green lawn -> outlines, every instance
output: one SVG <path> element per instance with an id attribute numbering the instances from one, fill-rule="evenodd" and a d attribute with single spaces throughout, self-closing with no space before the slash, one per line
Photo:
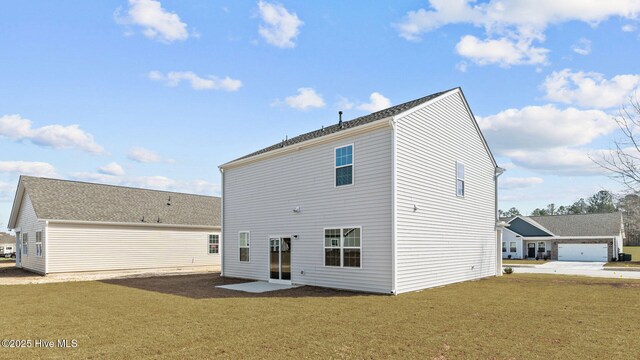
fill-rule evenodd
<path id="1" fill-rule="evenodd" d="M 640 320 L 640 281 L 545 275 L 515 274 L 394 296 L 372 295 L 304 288 L 265 295 L 247 295 L 212 287 L 218 281 L 214 275 L 197 275 L 101 282 L 84 282 L 10 286 L 0 287 L 4 304 L 16 304 L 15 311 L 4 311 L 0 331 L 5 339 L 76 339 L 79 347 L 66 349 L 0 349 L 0 358 L 163 358 L 174 359 L 197 358 L 425 358 L 459 359 L 474 358 L 520 359 L 525 358 L 589 358 L 626 359 L 635 357 L 640 351 L 637 331 Z"/>
<path id="2" fill-rule="evenodd" d="M 640 246 L 624 246 L 623 249 L 624 253 L 628 253 L 632 255 L 632 261 L 628 262 L 609 262 L 604 266 L 609 267 L 640 267 Z"/>
<path id="3" fill-rule="evenodd" d="M 526 259 L 503 259 L 502 261 L 503 265 L 508 265 L 529 264 L 543 264 L 547 262 L 548 262 L 548 260 L 544 260 Z"/>

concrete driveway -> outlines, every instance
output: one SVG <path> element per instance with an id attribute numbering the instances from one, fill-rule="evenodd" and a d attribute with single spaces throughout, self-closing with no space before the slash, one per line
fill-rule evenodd
<path id="1" fill-rule="evenodd" d="M 603 267 L 605 263 L 603 262 L 585 262 L 563 261 L 552 261 L 544 264 L 538 265 L 531 267 L 512 267 L 515 273 L 553 274 L 566 275 L 574 275 L 596 277 L 617 278 L 640 279 L 640 271 L 611 270 L 607 270 Z"/>

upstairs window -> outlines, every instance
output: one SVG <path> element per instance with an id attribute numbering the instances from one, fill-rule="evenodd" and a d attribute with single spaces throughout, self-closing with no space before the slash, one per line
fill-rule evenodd
<path id="1" fill-rule="evenodd" d="M 208 239 L 208 253 L 211 254 L 218 254 L 219 252 L 219 235 L 217 234 L 209 234 Z"/>
<path id="2" fill-rule="evenodd" d="M 250 260 L 250 233 L 246 231 L 244 231 L 239 233 L 239 261 L 244 262 L 249 262 Z"/>
<path id="3" fill-rule="evenodd" d="M 456 192 L 457 196 L 462 197 L 464 197 L 465 193 L 465 173 L 464 164 L 460 162 L 456 162 Z"/>
<path id="4" fill-rule="evenodd" d="M 35 237 L 35 248 L 36 256 L 41 257 L 42 255 L 42 233 L 41 231 L 37 231 Z"/>
<path id="5" fill-rule="evenodd" d="M 349 145 L 335 149 L 335 187 L 349 185 L 353 184 L 353 145 Z"/>

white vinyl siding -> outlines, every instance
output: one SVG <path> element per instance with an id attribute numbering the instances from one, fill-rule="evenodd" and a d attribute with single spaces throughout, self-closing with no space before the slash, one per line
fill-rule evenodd
<path id="1" fill-rule="evenodd" d="M 43 274 L 46 272 L 45 266 L 46 260 L 45 252 L 47 239 L 43 239 L 43 256 L 35 256 L 35 236 L 36 232 L 42 232 L 44 235 L 46 223 L 43 221 L 38 220 L 30 198 L 27 193 L 23 193 L 23 197 L 16 221 L 16 228 L 20 229 L 21 235 L 26 233 L 27 239 L 28 255 L 22 255 L 21 260 L 21 264 L 22 268 Z"/>
<path id="2" fill-rule="evenodd" d="M 496 275 L 497 253 L 494 200 L 495 189 L 494 176 L 495 166 L 467 109 L 460 93 L 454 92 L 397 120 L 397 205 L 397 289 L 399 293 L 484 277 Z M 455 162 L 464 163 L 465 196 L 460 198 L 454 190 Z"/>
<path id="3" fill-rule="evenodd" d="M 205 245 L 213 229 L 194 229 L 128 225 L 68 224 L 49 222 L 46 244 L 50 273 L 88 271 L 117 270 L 206 266 L 216 269 L 220 267 L 220 254 L 209 254 Z"/>
<path id="4" fill-rule="evenodd" d="M 283 236 L 299 235 L 291 241 L 292 283 L 386 293 L 391 292 L 392 259 L 392 130 L 385 120 L 383 127 L 354 135 L 346 135 L 288 153 L 239 166 L 225 168 L 223 174 L 223 265 L 224 276 L 264 280 L 268 280 L 269 236 L 276 234 Z M 323 229 L 348 227 L 353 225 L 362 226 L 366 231 L 366 240 L 361 243 L 361 268 L 325 267 Z M 358 185 L 335 187 L 335 149 L 352 143 L 357 155 L 353 172 Z M 251 231 L 251 262 L 239 262 L 238 231 Z"/>

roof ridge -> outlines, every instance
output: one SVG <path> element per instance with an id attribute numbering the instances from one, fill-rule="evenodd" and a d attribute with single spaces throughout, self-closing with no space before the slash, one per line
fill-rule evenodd
<path id="1" fill-rule="evenodd" d="M 61 179 L 44 177 L 40 177 L 25 175 L 20 175 L 21 178 L 27 178 L 43 180 L 59 181 L 64 182 L 83 184 L 92 185 L 105 186 L 119 188 L 148 191 L 155 192 L 160 192 L 172 194 L 195 196 L 220 199 L 218 196 L 206 195 L 181 192 L 162 190 L 151 189 L 139 187 L 119 185 L 108 184 L 86 181 L 77 180 Z"/>

